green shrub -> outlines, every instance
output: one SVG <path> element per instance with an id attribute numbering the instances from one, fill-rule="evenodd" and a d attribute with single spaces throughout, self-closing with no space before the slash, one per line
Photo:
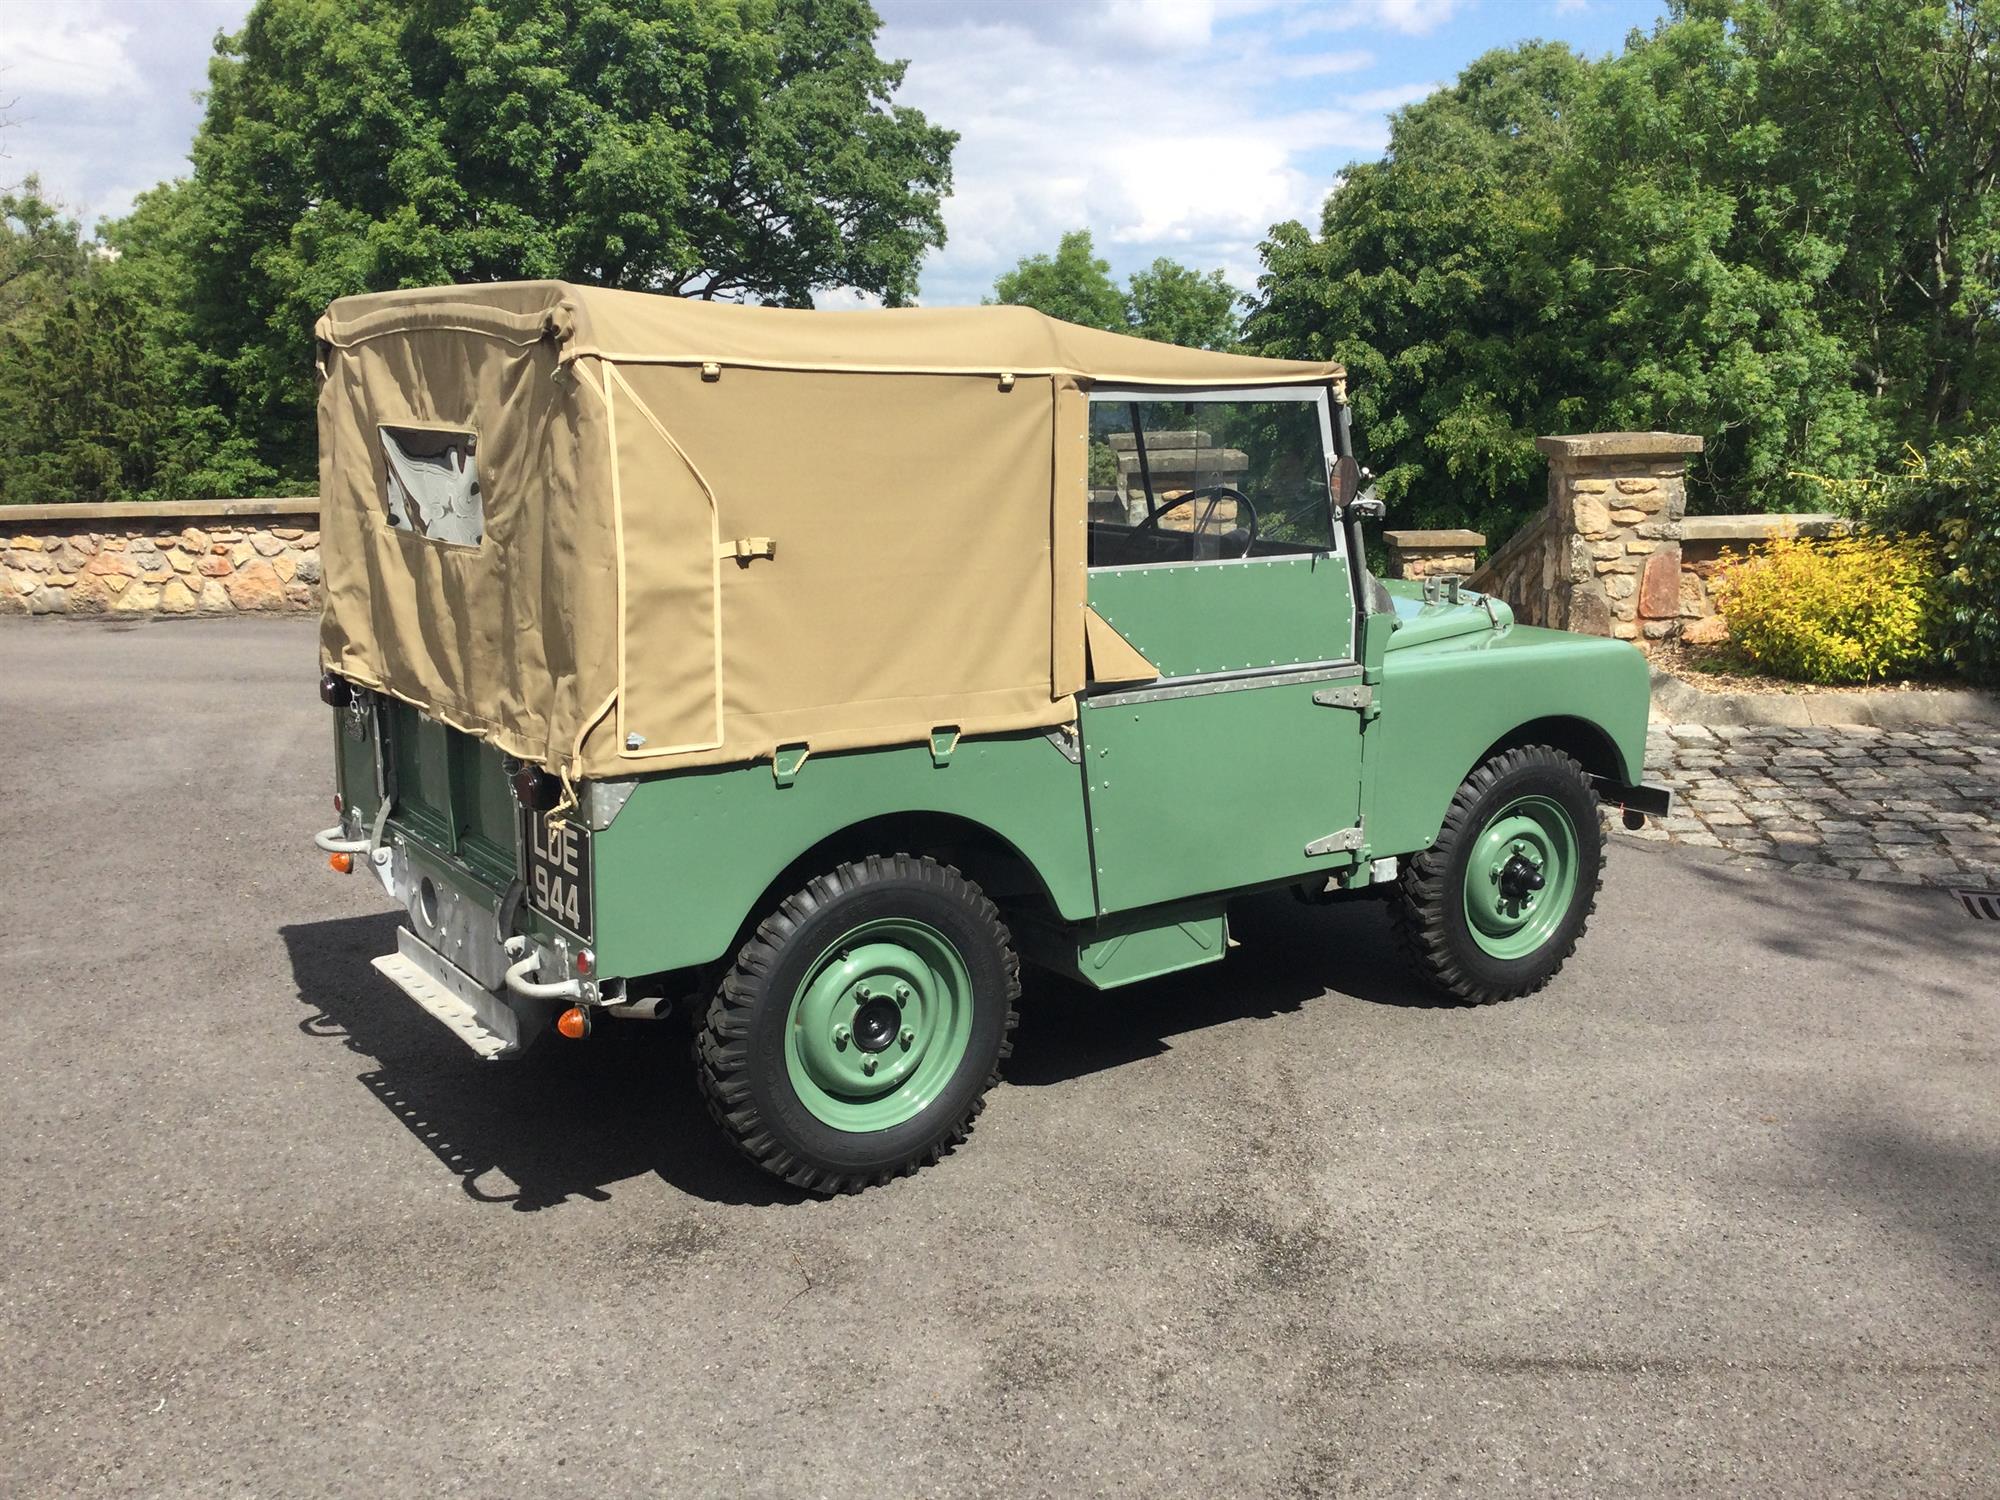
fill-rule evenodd
<path id="1" fill-rule="evenodd" d="M 1760 668 L 1776 676 L 1809 683 L 1859 683 L 1906 675 L 1931 657 L 1935 556 L 1926 539 L 1862 535 L 1818 543 L 1780 538 L 1746 558 L 1725 552 L 1719 579 L 1719 605 L 1735 647 Z"/>
<path id="2" fill-rule="evenodd" d="M 1969 680 L 2000 685 L 2000 436 L 1990 433 L 1971 439 L 1939 443 L 1923 454 L 1911 449 L 1902 473 L 1852 481 L 1821 481 L 1822 490 L 1836 507 L 1878 530 L 1934 538 L 1939 560 L 1934 627 L 1940 656 Z"/>

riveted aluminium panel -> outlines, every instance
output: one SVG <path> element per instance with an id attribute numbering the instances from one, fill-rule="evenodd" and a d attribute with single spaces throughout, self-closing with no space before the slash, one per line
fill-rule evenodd
<path id="1" fill-rule="evenodd" d="M 963 819 L 1000 837 L 1033 866 L 1063 919 L 1085 919 L 1095 912 L 1080 767 L 1040 732 L 961 741 L 942 765 L 935 762 L 929 744 L 808 756 L 788 784 L 779 785 L 769 761 L 745 766 L 684 771 L 640 779 L 610 825 L 595 836 L 598 961 L 603 975 L 630 975 L 688 966 L 722 958 L 777 876 L 809 849 L 834 833 L 898 814 L 935 813 Z"/>
<path id="2" fill-rule="evenodd" d="M 1315 682 L 1280 673 L 1271 685 L 1103 704 L 1086 701 L 1080 722 L 1100 910 L 1110 912 L 1332 871 L 1353 863 L 1353 852 L 1308 856 L 1305 846 L 1356 823 L 1360 812 L 1363 720 L 1359 714 L 1314 703 Z"/>
<path id="3" fill-rule="evenodd" d="M 1332 552 L 1216 561 L 1092 569 L 1089 578 L 1089 605 L 1166 678 L 1353 659 L 1354 608 L 1346 560 Z"/>

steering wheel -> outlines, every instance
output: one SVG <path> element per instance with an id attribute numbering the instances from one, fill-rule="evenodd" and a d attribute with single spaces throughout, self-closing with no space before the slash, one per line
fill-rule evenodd
<path id="1" fill-rule="evenodd" d="M 1240 524 L 1229 532 L 1220 534 L 1219 540 L 1228 544 L 1240 533 L 1242 537 L 1240 549 L 1225 556 L 1246 557 L 1259 534 L 1259 521 L 1254 504 L 1243 492 L 1231 486 L 1215 485 L 1192 490 L 1170 500 L 1135 524 L 1131 533 L 1134 538 L 1149 528 L 1158 533 L 1161 518 L 1170 511 L 1206 499 L 1206 504 L 1189 532 L 1190 538 L 1200 536 L 1222 500 L 1228 499 L 1237 502 L 1239 518 L 1247 516 L 1247 529 Z"/>

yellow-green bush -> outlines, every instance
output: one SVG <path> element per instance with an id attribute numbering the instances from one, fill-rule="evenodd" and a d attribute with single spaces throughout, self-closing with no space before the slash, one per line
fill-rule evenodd
<path id="1" fill-rule="evenodd" d="M 1718 602 L 1734 645 L 1759 668 L 1778 676 L 1808 683 L 1859 683 L 1906 675 L 1931 659 L 1936 560 L 1928 539 L 1861 536 L 1818 542 L 1778 539 L 1746 557 L 1724 553 Z"/>

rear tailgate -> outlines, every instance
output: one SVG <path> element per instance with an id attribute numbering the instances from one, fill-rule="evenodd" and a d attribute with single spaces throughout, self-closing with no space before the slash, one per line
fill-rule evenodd
<path id="1" fill-rule="evenodd" d="M 427 717 L 408 705 L 392 699 L 383 699 L 382 718 L 395 798 L 391 824 L 455 859 L 471 873 L 499 890 L 509 884 L 519 872 L 517 823 L 520 815 L 498 750 Z"/>
<path id="2" fill-rule="evenodd" d="M 495 913 L 518 878 L 524 907 L 517 930 L 569 936 L 588 942 L 592 934 L 591 835 L 578 819 L 549 829 L 545 815 L 525 813 L 514 797 L 505 758 L 498 749 L 430 718 L 408 704 L 372 694 L 373 713 L 339 713 L 339 786 L 357 828 L 372 828 L 379 807 L 376 732 L 380 734 L 380 773 L 391 796 L 391 812 L 382 837 L 387 844 L 407 846 L 411 859 L 450 884 L 464 899 Z"/>

